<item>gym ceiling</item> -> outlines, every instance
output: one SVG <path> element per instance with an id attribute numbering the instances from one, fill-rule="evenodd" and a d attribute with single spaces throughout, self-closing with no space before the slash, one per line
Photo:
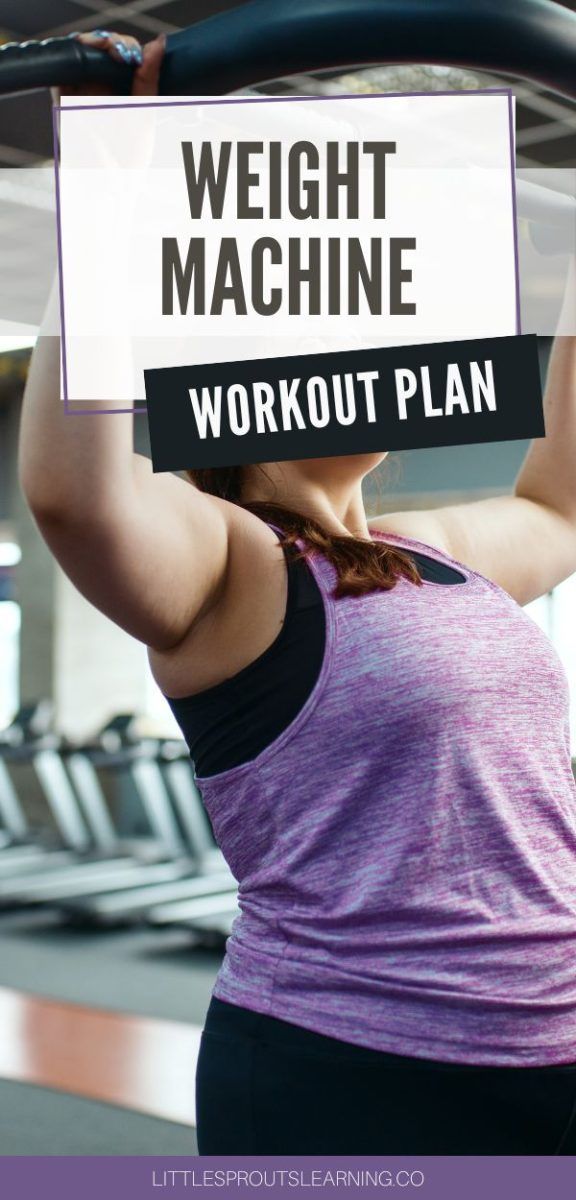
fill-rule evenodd
<path id="1" fill-rule="evenodd" d="M 0 42 L 57 35 L 99 27 L 117 29 L 145 41 L 162 32 L 169 33 L 222 11 L 238 6 L 238 0 L 134 0 L 128 3 L 109 4 L 104 0 L 0 0 Z M 576 167 L 576 112 L 573 106 L 523 83 L 513 85 L 517 100 L 517 162 L 519 166 Z M 30 93 L 20 96 L 0 99 L 0 167 L 36 166 L 52 157 L 52 131 L 47 93 Z M 343 77 L 302 77 L 257 89 L 262 92 L 330 93 L 340 90 L 382 91 L 385 78 L 388 90 L 413 90 L 415 70 L 419 87 L 447 86 L 446 72 L 439 84 L 428 71 L 428 84 L 422 74 L 427 68 L 388 68 L 385 76 L 381 68 L 347 73 L 345 90 L 336 80 Z M 450 70 L 448 87 L 490 86 L 491 76 Z M 566 0 L 565 7 L 576 8 L 576 0 Z"/>

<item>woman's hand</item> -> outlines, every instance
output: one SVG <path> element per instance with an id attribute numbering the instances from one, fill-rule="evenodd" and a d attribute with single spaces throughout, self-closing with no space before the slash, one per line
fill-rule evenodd
<path id="1" fill-rule="evenodd" d="M 134 67 L 132 95 L 157 95 L 159 76 L 165 49 L 165 36 L 161 35 L 142 46 L 134 37 L 113 31 L 98 30 L 88 33 L 81 33 L 70 35 L 84 44 L 106 51 L 118 61 Z M 113 89 L 108 85 L 88 82 L 77 86 L 51 89 L 53 102 L 58 106 L 61 95 L 114 95 Z"/>

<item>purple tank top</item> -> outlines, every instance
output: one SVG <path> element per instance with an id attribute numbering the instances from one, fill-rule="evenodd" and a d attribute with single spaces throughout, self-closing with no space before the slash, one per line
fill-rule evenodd
<path id="1" fill-rule="evenodd" d="M 323 666 L 312 694 L 288 728 L 253 761 L 198 782 L 219 844 L 239 883 L 240 908 L 214 989 L 218 998 L 360 1046 L 440 1061 L 512 1067 L 576 1062 L 576 791 L 570 763 L 567 679 L 550 641 L 507 592 L 441 552 L 417 541 L 386 534 L 385 542 L 422 552 L 463 572 L 468 583 L 453 587 L 400 580 L 393 590 L 334 600 L 335 569 L 319 554 L 308 559 L 326 604 L 326 642 Z"/>

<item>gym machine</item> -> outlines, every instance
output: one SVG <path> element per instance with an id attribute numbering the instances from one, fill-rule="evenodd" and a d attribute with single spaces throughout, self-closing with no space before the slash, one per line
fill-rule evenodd
<path id="1" fill-rule="evenodd" d="M 0 882 L 24 870 L 36 873 L 61 868 L 76 861 L 78 855 L 89 854 L 93 846 L 90 832 L 79 807 L 61 756 L 62 740 L 53 730 L 53 706 L 49 700 L 22 706 L 9 726 L 0 735 L 0 818 L 9 843 L 0 852 Z M 29 768 L 46 808 L 52 827 L 51 832 L 32 828 L 13 783 L 12 772 L 24 766 Z"/>
<path id="2" fill-rule="evenodd" d="M 171 858 L 181 844 L 171 837 L 170 813 L 164 816 L 163 807 L 169 808 L 161 781 L 158 789 L 146 768 L 139 767 L 138 756 L 147 750 L 136 741 L 123 756 L 119 749 L 117 726 L 130 726 L 132 716 L 115 718 L 104 729 L 93 744 L 82 748 L 69 746 L 52 729 L 53 705 L 46 700 L 21 709 L 4 737 L 3 756 L 11 764 L 26 763 L 32 767 L 65 851 L 35 847 L 33 859 L 17 850 L 7 856 L 6 868 L 0 863 L 0 905 L 29 888 L 40 892 L 69 884 L 81 878 L 104 880 L 109 869 L 114 875 L 136 866 L 135 857 L 145 864 L 150 859 L 162 862 Z M 134 770 L 135 782 L 141 779 L 150 833 L 135 844 L 126 843 L 114 830 L 95 768 L 100 764 L 109 769 Z M 25 820 L 22 808 L 18 801 L 20 816 Z"/>
<path id="3" fill-rule="evenodd" d="M 158 745 L 157 760 L 180 828 L 185 850 L 189 857 L 188 869 L 182 878 L 167 881 L 150 878 L 133 887 L 112 891 L 104 888 L 99 892 L 65 898 L 58 902 L 58 908 L 75 922 L 116 925 L 141 921 L 156 905 L 185 901 L 200 904 L 205 913 L 219 915 L 223 903 L 227 909 L 235 909 L 237 886 L 214 839 L 213 833 L 194 779 L 187 747 L 181 739 L 162 739 Z"/>
<path id="4" fill-rule="evenodd" d="M 576 100 L 576 14 L 552 0 L 470 0 L 465 5 L 456 0 L 299 0 L 290 4 L 280 0 L 255 0 L 168 35 L 160 82 L 161 95 L 219 95 L 290 75 L 381 63 L 421 63 L 472 68 L 524 80 Z M 107 53 L 64 36 L 4 45 L 0 50 L 0 93 L 10 93 L 54 86 L 99 82 L 108 84 L 120 94 L 130 93 L 133 67 L 114 61 Z"/>
<path id="5" fill-rule="evenodd" d="M 90 911 L 89 898 L 104 893 L 109 895 L 134 889 L 186 880 L 188 890 L 184 894 L 201 895 L 233 888 L 235 884 L 214 844 L 190 843 L 185 832 L 192 832 L 192 818 L 188 816 L 188 831 L 183 831 L 177 820 L 172 800 L 162 770 L 162 740 L 139 737 L 136 720 L 131 713 L 113 718 L 105 727 L 94 744 L 68 751 L 68 765 L 82 798 L 84 811 L 89 811 L 92 828 L 104 841 L 109 853 L 81 856 L 48 873 L 24 869 L 6 881 L 0 877 L 0 908 L 43 904 L 62 908 L 86 921 L 98 919 L 98 914 Z M 124 776 L 142 811 L 148 829 L 147 836 L 136 842 L 126 842 L 114 829 L 98 782 L 97 769 Z M 119 897 L 112 920 L 123 922 L 122 903 Z M 194 823 L 200 828 L 199 813 Z"/>
<path id="6" fill-rule="evenodd" d="M 159 904 L 148 911 L 145 923 L 154 928 L 180 927 L 189 930 L 194 936 L 194 941 L 209 946 L 220 945 L 231 934 L 234 921 L 241 911 L 238 902 L 231 896 L 223 896 L 217 898 L 217 903 L 209 906 L 202 898 L 187 898 L 180 901 Z"/>

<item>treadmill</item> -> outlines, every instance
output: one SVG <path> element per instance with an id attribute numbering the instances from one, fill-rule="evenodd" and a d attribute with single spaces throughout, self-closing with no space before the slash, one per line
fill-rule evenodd
<path id="1" fill-rule="evenodd" d="M 61 757 L 62 740 L 53 732 L 53 706 L 50 700 L 22 705 L 9 726 L 0 733 L 0 817 L 6 842 L 0 851 L 0 881 L 25 870 L 44 871 L 75 862 L 78 855 L 88 853 L 91 845 L 91 835 L 82 815 Z M 10 771 L 23 765 L 29 766 L 45 803 L 53 825 L 53 832 L 32 827 L 18 796 Z"/>
<path id="2" fill-rule="evenodd" d="M 19 847 L 26 848 L 26 844 L 30 839 L 30 832 L 26 816 L 19 800 L 4 759 L 0 756 L 0 851 L 9 847 L 14 848 Z M 29 847 L 32 852 L 35 848 Z"/>
<path id="3" fill-rule="evenodd" d="M 236 919 L 241 912 L 236 896 L 223 896 L 218 897 L 216 903 L 209 904 L 202 898 L 191 898 L 177 902 L 160 904 L 152 908 L 146 915 L 146 923 L 153 928 L 179 927 L 187 930 L 194 935 L 194 940 L 206 946 L 221 946 L 229 937 Z"/>
<path id="4" fill-rule="evenodd" d="M 236 904 L 237 884 L 215 842 L 211 826 L 194 779 L 188 750 L 183 740 L 169 738 L 158 741 L 157 760 L 188 855 L 187 866 L 182 877 L 166 881 L 150 877 L 141 884 L 121 890 L 104 888 L 99 891 L 65 897 L 58 902 L 58 908 L 72 921 L 105 925 L 119 925 L 137 922 L 146 916 L 153 906 L 170 901 L 194 901 L 205 906 L 207 911 L 218 913 L 223 903 L 228 908 Z"/>
<path id="5" fill-rule="evenodd" d="M 40 872 L 23 864 L 11 879 L 0 877 L 0 908 L 17 905 L 52 904 L 70 897 L 175 880 L 190 873 L 189 853 L 176 819 L 157 758 L 159 739 L 139 737 L 135 714 L 120 714 L 106 725 L 95 742 L 81 748 L 69 748 L 66 753 L 69 777 L 60 756 L 59 763 L 75 802 L 75 815 L 84 832 L 82 852 L 52 871 Z M 146 836 L 136 842 L 127 842 L 115 831 L 100 788 L 98 770 L 124 775 L 131 785 L 147 827 Z M 78 804 L 72 788 L 71 778 L 82 798 Z M 95 841 L 98 845 L 97 853 L 88 849 Z"/>

